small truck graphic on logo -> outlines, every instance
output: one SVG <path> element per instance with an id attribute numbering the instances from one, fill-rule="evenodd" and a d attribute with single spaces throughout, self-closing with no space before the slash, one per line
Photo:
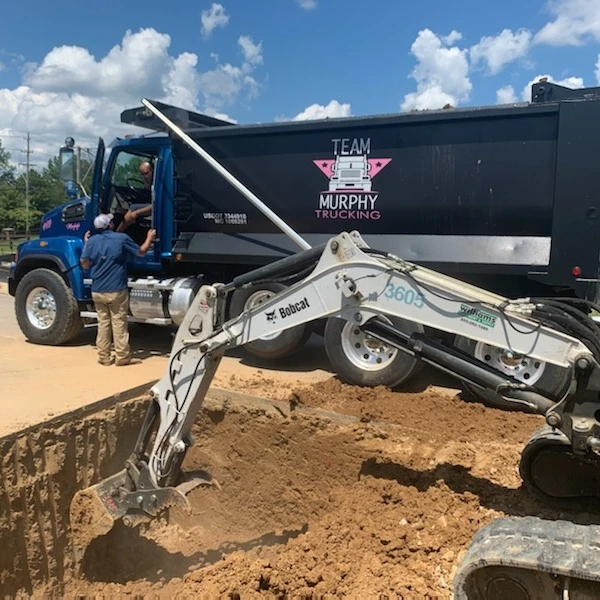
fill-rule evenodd
<path id="1" fill-rule="evenodd" d="M 372 180 L 369 174 L 371 166 L 366 156 L 343 156 L 339 155 L 331 166 L 333 174 L 330 179 L 329 184 L 329 191 L 350 190 L 356 190 L 366 192 L 372 191 Z"/>

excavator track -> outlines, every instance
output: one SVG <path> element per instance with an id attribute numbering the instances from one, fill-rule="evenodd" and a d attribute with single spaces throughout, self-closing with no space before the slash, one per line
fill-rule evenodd
<path id="1" fill-rule="evenodd" d="M 591 599 L 600 597 L 600 525 L 581 525 L 561 520 L 546 520 L 535 517 L 511 518 L 501 518 L 482 528 L 477 532 L 458 569 L 454 579 L 454 599 L 459 600 L 525 600 L 541 598 L 548 599 Z"/>
<path id="2" fill-rule="evenodd" d="M 592 452 L 584 455 L 575 454 L 567 436 L 559 430 L 544 425 L 536 431 L 523 449 L 519 466 L 520 475 L 529 492 L 544 504 L 569 511 L 590 511 L 597 512 L 600 506 L 600 457 Z"/>

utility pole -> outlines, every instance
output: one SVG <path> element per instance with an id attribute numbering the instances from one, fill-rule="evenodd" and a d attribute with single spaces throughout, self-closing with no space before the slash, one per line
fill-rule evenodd
<path id="1" fill-rule="evenodd" d="M 29 157 L 31 152 L 30 149 L 30 134 L 28 130 L 27 135 L 26 166 L 26 180 L 25 178 L 26 186 L 25 196 L 26 206 L 26 238 L 29 239 L 29 176 L 30 166 Z"/>
<path id="2" fill-rule="evenodd" d="M 27 145 L 26 149 L 22 151 L 26 154 L 26 163 L 20 163 L 21 165 L 25 164 L 26 168 L 25 179 L 25 203 L 26 219 L 25 217 L 26 225 L 26 238 L 29 239 L 29 180 L 30 162 L 29 158 L 31 153 L 34 152 L 30 148 L 30 133 L 28 130 L 26 139 Z"/>

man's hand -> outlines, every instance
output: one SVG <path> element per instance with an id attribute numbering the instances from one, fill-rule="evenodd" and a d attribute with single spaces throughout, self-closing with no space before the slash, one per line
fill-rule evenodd
<path id="1" fill-rule="evenodd" d="M 141 246 L 137 256 L 144 256 L 148 251 L 152 243 L 156 238 L 157 234 L 155 229 L 150 229 L 147 234 L 144 242 Z"/>
<path id="2" fill-rule="evenodd" d="M 91 231 L 89 230 L 88 229 L 84 235 L 84 241 L 86 244 L 91 235 Z"/>

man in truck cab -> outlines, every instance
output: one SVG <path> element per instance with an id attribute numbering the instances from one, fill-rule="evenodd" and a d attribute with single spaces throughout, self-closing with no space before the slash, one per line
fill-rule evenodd
<path id="1" fill-rule="evenodd" d="M 96 343 L 99 363 L 108 366 L 115 363 L 118 367 L 141 362 L 131 357 L 128 328 L 129 294 L 127 287 L 127 263 L 130 258 L 145 255 L 156 237 L 156 230 L 150 229 L 143 244 L 139 246 L 126 234 L 114 232 L 113 214 L 100 214 L 94 220 L 94 227 L 98 233 L 86 238 L 86 242 L 79 262 L 84 269 L 89 269 L 92 280 L 92 299 L 96 308 L 98 323 Z M 111 342 L 114 342 L 115 358 L 111 357 Z"/>
<path id="2" fill-rule="evenodd" d="M 151 192 L 154 172 L 152 164 L 148 161 L 145 161 L 139 165 L 139 171 L 144 183 L 144 190 L 147 191 L 149 200 L 147 205 L 137 209 L 128 211 L 124 216 L 122 221 L 117 228 L 117 232 L 124 232 L 134 223 L 140 218 L 150 216 L 152 213 L 152 199 Z"/>

